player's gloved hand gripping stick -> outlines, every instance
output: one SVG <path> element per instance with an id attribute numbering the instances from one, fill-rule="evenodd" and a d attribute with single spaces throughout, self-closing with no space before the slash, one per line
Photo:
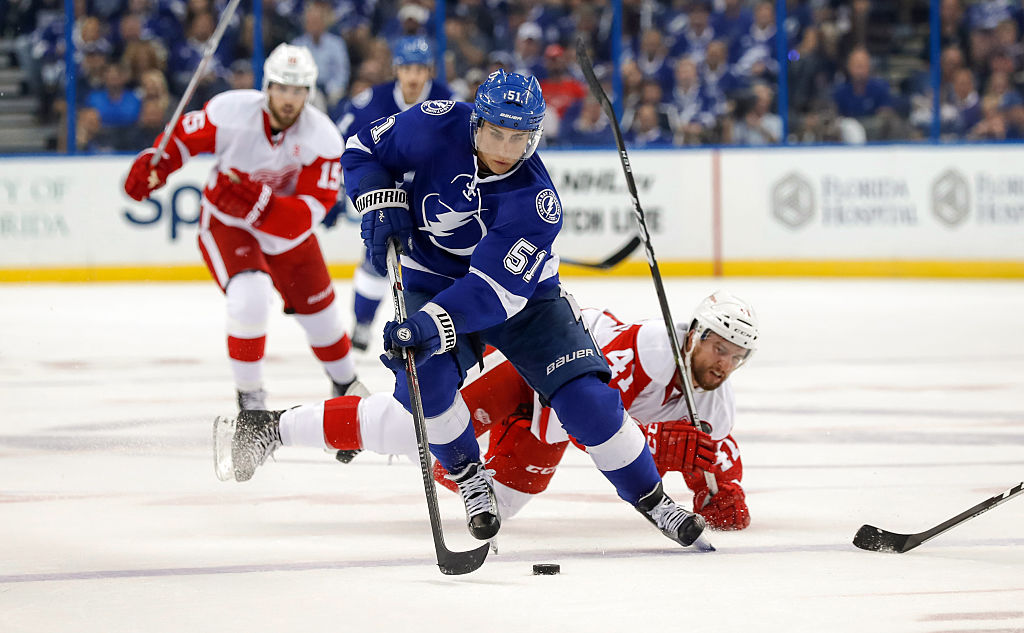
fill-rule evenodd
<path id="1" fill-rule="evenodd" d="M 437 560 L 441 572 L 447 575 L 458 575 L 472 572 L 482 565 L 488 553 L 489 545 L 485 544 L 471 551 L 454 552 L 448 549 L 444 541 L 433 475 L 421 395 L 415 361 L 415 353 L 406 353 L 405 348 L 397 347 L 391 352 L 404 359 L 413 420 L 417 442 L 418 454 Z M 388 240 L 386 256 L 387 274 L 391 287 L 395 310 L 396 329 L 401 329 L 407 318 L 401 273 L 398 261 L 399 244 L 393 236 Z M 403 340 L 404 333 L 396 332 L 395 339 Z"/>
<path id="2" fill-rule="evenodd" d="M 165 127 L 161 140 L 156 148 L 148 148 L 140 153 L 131 167 L 125 183 L 125 192 L 135 200 L 140 201 L 148 197 L 151 192 L 163 186 L 170 174 L 182 166 L 182 159 L 178 152 L 173 156 L 166 151 L 174 130 L 186 106 L 194 94 L 199 78 L 202 77 L 223 35 L 235 12 L 240 0 L 231 0 L 224 10 L 213 34 L 208 41 L 202 58 L 195 71 L 172 116 Z"/>

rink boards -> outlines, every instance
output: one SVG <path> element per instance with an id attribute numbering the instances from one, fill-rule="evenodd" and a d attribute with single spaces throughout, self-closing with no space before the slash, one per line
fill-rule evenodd
<path id="1" fill-rule="evenodd" d="M 630 151 L 633 172 L 661 271 L 666 275 L 877 276 L 1024 278 L 1024 176 L 1017 170 L 1023 150 L 1017 145 L 942 146 L 871 146 L 873 147 L 667 150 Z M 0 157 L 0 281 L 120 280 L 125 279 L 206 279 L 195 243 L 200 192 L 214 159 L 205 155 L 192 160 L 149 200 L 138 203 L 125 196 L 121 187 L 131 156 L 58 157 Z M 616 153 L 608 150 L 575 152 L 550 150 L 542 153 L 560 196 L 563 230 L 555 245 L 560 256 L 582 261 L 600 261 L 627 243 L 635 230 L 631 202 Z M 325 254 L 337 275 L 348 275 L 361 256 L 356 217 L 350 213 L 334 229 L 319 232 Z M 625 263 L 601 274 L 646 274 L 648 267 L 641 248 Z M 564 267 L 565 274 L 584 274 L 586 269 Z"/>

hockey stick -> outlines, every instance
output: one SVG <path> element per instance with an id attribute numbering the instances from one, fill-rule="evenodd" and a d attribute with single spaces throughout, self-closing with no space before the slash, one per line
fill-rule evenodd
<path id="1" fill-rule="evenodd" d="M 449 550 L 445 545 L 433 476 L 418 376 L 412 353 L 405 353 L 406 375 L 417 443 L 419 460 L 438 566 L 443 574 L 450 575 L 466 574 L 476 570 L 482 565 L 488 553 L 489 545 L 485 544 L 475 550 L 456 552 Z M 386 259 L 388 276 L 392 292 L 396 321 L 400 323 L 406 320 L 407 316 L 401 272 L 398 261 L 398 241 L 393 238 L 389 240 Z"/>
<path id="2" fill-rule="evenodd" d="M 994 496 L 980 503 L 960 514 L 932 528 L 916 534 L 902 534 L 891 532 L 869 525 L 863 525 L 857 532 L 852 542 L 858 548 L 870 551 L 897 553 L 904 553 L 970 519 L 990 510 L 1016 496 L 1024 492 L 1024 481 L 1002 493 Z"/>
<path id="3" fill-rule="evenodd" d="M 578 261 L 567 258 L 560 258 L 560 262 L 566 264 L 574 266 L 602 270 L 610 269 L 618 264 L 631 255 L 642 242 L 639 236 L 634 236 L 631 240 L 624 245 L 620 250 L 614 253 L 601 262 L 588 262 Z"/>
<path id="4" fill-rule="evenodd" d="M 225 30 L 235 12 L 240 0 L 231 0 L 220 17 L 214 33 L 208 41 L 202 58 L 191 78 L 189 83 L 164 131 L 160 144 L 150 161 L 150 166 L 154 167 L 160 160 L 166 148 L 172 133 L 186 106 L 193 96 L 197 85 L 219 44 Z"/>
<path id="5" fill-rule="evenodd" d="M 647 259 L 670 342 L 676 367 L 680 373 L 685 404 L 692 423 L 700 431 L 701 425 L 696 409 L 692 385 L 690 379 L 689 352 L 683 357 L 668 303 L 666 294 L 646 223 L 645 216 L 638 198 L 638 193 L 621 131 L 612 105 L 596 76 L 584 43 L 581 37 L 577 42 L 577 59 L 593 95 L 600 103 L 611 124 L 628 188 L 630 193 L 639 236 L 645 247 Z M 705 480 L 712 496 L 718 493 L 717 480 L 712 473 L 705 471 Z"/>

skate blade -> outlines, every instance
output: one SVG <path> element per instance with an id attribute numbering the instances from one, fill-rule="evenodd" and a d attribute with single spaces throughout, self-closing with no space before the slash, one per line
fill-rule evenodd
<path id="1" fill-rule="evenodd" d="M 703 533 L 691 544 L 691 547 L 699 551 L 706 552 L 713 552 L 717 550 L 710 542 Z"/>
<path id="2" fill-rule="evenodd" d="M 235 479 L 232 457 L 232 442 L 235 430 L 235 420 L 218 416 L 214 421 L 213 430 L 214 458 L 215 474 L 220 481 L 231 481 Z"/>

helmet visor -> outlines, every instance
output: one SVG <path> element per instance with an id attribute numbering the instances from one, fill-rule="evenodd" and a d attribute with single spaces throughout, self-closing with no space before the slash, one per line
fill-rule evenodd
<path id="1" fill-rule="evenodd" d="M 476 128 L 473 136 L 475 148 L 479 157 L 485 162 L 490 169 L 496 173 L 504 173 L 522 161 L 530 157 L 536 150 L 542 136 L 542 129 L 532 130 L 524 130 L 500 127 L 484 120 Z"/>

